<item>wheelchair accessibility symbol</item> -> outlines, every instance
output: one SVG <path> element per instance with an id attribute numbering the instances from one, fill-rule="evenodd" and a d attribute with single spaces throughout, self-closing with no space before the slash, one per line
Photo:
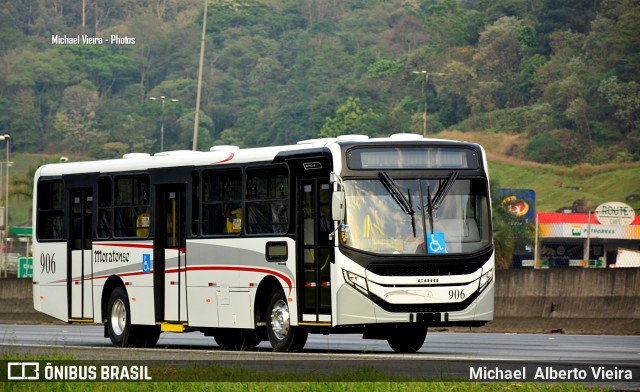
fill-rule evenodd
<path id="1" fill-rule="evenodd" d="M 446 248 L 444 233 L 442 232 L 433 233 L 427 234 L 427 248 L 429 254 L 440 254 L 447 253 Z"/>
<path id="2" fill-rule="evenodd" d="M 151 271 L 151 261 L 150 254 L 143 254 L 142 268 L 142 272 L 145 273 L 150 273 Z"/>

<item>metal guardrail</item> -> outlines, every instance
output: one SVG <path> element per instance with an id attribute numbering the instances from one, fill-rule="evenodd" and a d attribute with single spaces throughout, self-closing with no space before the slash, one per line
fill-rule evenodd
<path id="1" fill-rule="evenodd" d="M 17 273 L 19 266 L 19 260 L 22 255 L 18 253 L 9 253 L 5 256 L 3 253 L 0 257 L 0 264 L 3 266 L 0 270 L 5 274 L 1 277 L 6 277 L 8 273 L 14 275 Z"/>

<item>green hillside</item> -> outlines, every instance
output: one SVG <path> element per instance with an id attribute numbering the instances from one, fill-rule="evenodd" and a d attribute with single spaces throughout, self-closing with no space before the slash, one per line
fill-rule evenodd
<path id="1" fill-rule="evenodd" d="M 573 170 L 554 166 L 535 166 L 513 165 L 497 162 L 489 162 L 490 172 L 503 188 L 516 188 L 533 189 L 536 193 L 536 211 L 555 211 L 564 207 L 571 207 L 576 200 L 584 200 L 594 206 L 609 201 L 620 201 L 625 202 L 636 209 L 640 208 L 640 200 L 630 201 L 624 201 L 628 196 L 634 194 L 640 194 L 640 165 L 630 166 L 617 166 L 606 169 L 598 167 L 581 167 Z"/>
<path id="2" fill-rule="evenodd" d="M 497 181 L 501 188 L 532 189 L 536 192 L 536 211 L 550 212 L 566 207 L 571 208 L 575 201 L 581 200 L 586 205 L 596 206 L 606 201 L 619 201 L 627 203 L 640 213 L 640 199 L 627 202 L 626 197 L 636 194 L 640 196 L 640 163 L 632 163 L 595 165 L 584 164 L 570 167 L 532 162 L 523 158 L 521 150 L 525 140 L 518 135 L 511 135 L 499 133 L 464 132 L 446 131 L 434 135 L 434 137 L 480 143 L 487 152 L 491 178 Z"/>
<path id="3" fill-rule="evenodd" d="M 12 153 L 74 154 L 102 158 L 121 156 L 124 152 L 157 152 L 163 149 L 208 149 L 211 145 L 230 144 L 248 147 L 294 143 L 298 140 L 352 133 L 381 136 L 402 132 L 430 134 L 447 129 L 523 135 L 519 156 L 542 163 L 569 165 L 640 161 L 640 28 L 640 1 L 623 0 L 209 0 L 205 16 L 202 0 L 162 1 L 124 1 L 30 0 L 4 3 L 0 10 L 0 135 L 10 134 Z M 205 42 L 202 71 L 199 65 L 201 42 Z M 199 109 L 197 134 L 194 127 L 196 105 Z"/>

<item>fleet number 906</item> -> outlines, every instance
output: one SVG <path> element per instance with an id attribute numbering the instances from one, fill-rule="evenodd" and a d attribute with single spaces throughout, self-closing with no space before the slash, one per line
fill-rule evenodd
<path id="1" fill-rule="evenodd" d="M 56 268 L 56 264 L 54 258 L 55 252 L 54 254 L 50 254 L 46 253 L 47 254 L 41 254 L 40 259 L 40 264 L 42 269 L 40 274 L 44 273 L 51 274 L 55 273 Z"/>
<path id="2" fill-rule="evenodd" d="M 449 290 L 448 293 L 450 298 L 448 299 L 460 300 L 464 300 L 466 297 L 466 293 L 465 295 L 464 290 L 452 289 L 453 290 Z"/>

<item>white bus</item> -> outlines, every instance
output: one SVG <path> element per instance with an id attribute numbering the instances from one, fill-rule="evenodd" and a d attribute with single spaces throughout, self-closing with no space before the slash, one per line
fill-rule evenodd
<path id="1" fill-rule="evenodd" d="M 361 333 L 365 339 L 385 339 L 396 352 L 415 352 L 424 344 L 428 326 L 480 326 L 492 320 L 494 297 L 494 257 L 487 164 L 483 148 L 477 144 L 423 138 L 419 135 L 397 134 L 383 139 L 356 135 L 304 141 L 288 146 L 243 149 L 233 146 L 216 146 L 207 152 L 175 151 L 153 154 L 125 154 L 122 159 L 44 165 L 35 173 L 34 192 L 33 292 L 35 309 L 69 323 L 104 323 L 106 335 L 115 346 L 155 346 L 161 332 L 201 331 L 227 349 L 251 348 L 268 339 L 274 350 L 289 351 L 302 349 L 309 333 Z"/>

